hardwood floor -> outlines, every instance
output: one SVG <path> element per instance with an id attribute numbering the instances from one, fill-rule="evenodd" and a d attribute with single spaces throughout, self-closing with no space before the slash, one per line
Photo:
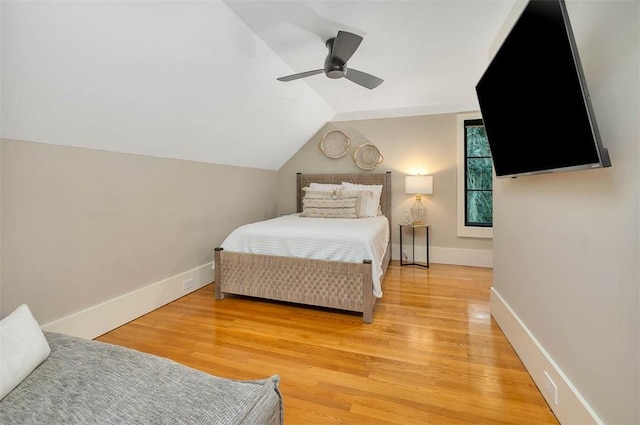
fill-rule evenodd
<path id="1" fill-rule="evenodd" d="M 286 424 L 558 424 L 557 420 L 489 312 L 489 291 L 492 279 L 491 269 L 434 264 L 428 269 L 401 266 L 392 261 L 383 284 L 384 296 L 376 305 L 373 324 L 364 324 L 356 314 L 229 296 L 221 301 L 214 300 L 212 284 L 95 339 L 163 356 L 218 376 L 237 379 L 256 379 L 275 374 L 280 376 Z"/>

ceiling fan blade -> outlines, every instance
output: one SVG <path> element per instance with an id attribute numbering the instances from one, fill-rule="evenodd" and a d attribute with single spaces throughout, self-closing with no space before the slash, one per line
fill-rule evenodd
<path id="1" fill-rule="evenodd" d="M 352 56 L 359 46 L 363 39 L 361 36 L 345 31 L 338 31 L 338 33 L 333 44 L 332 55 L 332 60 L 336 60 L 342 62 L 342 64 L 346 64 L 348 60 Z"/>
<path id="2" fill-rule="evenodd" d="M 316 69 L 318 70 L 314 70 L 295 74 L 278 78 L 276 80 L 286 82 L 315 75 L 319 74 L 324 72 L 324 69 Z"/>
<path id="3" fill-rule="evenodd" d="M 372 75 L 352 68 L 348 68 L 346 73 L 345 78 L 368 89 L 372 89 L 380 85 L 384 80 Z"/>

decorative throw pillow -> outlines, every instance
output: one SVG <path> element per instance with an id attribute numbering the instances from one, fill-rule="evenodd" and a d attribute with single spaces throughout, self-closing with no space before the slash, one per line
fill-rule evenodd
<path id="1" fill-rule="evenodd" d="M 370 196 L 366 196 L 365 217 L 375 217 L 379 215 L 380 207 L 379 209 L 382 190 L 383 185 L 369 185 L 355 184 L 347 182 L 342 182 L 342 186 L 343 190 L 347 190 L 364 191 L 370 192 Z"/>
<path id="2" fill-rule="evenodd" d="M 305 187 L 301 189 L 304 191 L 304 198 L 337 198 L 337 189 L 333 189 L 329 190 L 327 189 Z M 341 188 L 341 186 L 338 187 Z"/>
<path id="3" fill-rule="evenodd" d="M 362 218 L 367 217 L 366 207 L 368 201 L 373 195 L 371 191 L 364 191 L 346 190 L 341 188 L 337 192 L 337 197 L 342 199 L 351 198 L 356 198 L 356 202 L 355 211 L 357 217 Z"/>
<path id="4" fill-rule="evenodd" d="M 356 214 L 356 209 L 357 197 L 341 198 L 336 199 L 328 198 L 311 198 L 305 197 L 303 200 L 303 210 L 301 215 L 302 217 L 325 218 L 358 218 Z"/>
<path id="5" fill-rule="evenodd" d="M 39 325 L 32 315 L 27 305 L 23 304 L 8 316 L 0 321 L 0 400 L 4 397 L 23 381 L 33 370 L 50 355 L 50 347 Z"/>

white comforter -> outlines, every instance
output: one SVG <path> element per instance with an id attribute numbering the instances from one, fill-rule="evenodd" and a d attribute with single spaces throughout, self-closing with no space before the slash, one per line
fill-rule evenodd
<path id="1" fill-rule="evenodd" d="M 373 294 L 380 299 L 382 295 L 381 285 L 382 269 L 382 262 L 389 240 L 389 222 L 385 216 L 355 219 L 321 218 L 300 217 L 298 213 L 245 225 L 233 231 L 224 241 L 221 246 L 225 250 L 238 252 L 350 262 L 359 263 L 367 259 L 372 261 Z"/>

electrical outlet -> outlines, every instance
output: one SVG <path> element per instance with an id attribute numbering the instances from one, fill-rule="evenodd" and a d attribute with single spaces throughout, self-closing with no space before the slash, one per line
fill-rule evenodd
<path id="1" fill-rule="evenodd" d="M 558 405 L 558 390 L 557 386 L 546 371 L 544 371 L 545 380 L 544 389 L 546 393 L 556 406 Z"/>
<path id="2" fill-rule="evenodd" d="M 184 281 L 183 282 L 183 290 L 187 290 L 192 288 L 193 286 L 193 280 L 194 279 L 190 278 Z"/>

